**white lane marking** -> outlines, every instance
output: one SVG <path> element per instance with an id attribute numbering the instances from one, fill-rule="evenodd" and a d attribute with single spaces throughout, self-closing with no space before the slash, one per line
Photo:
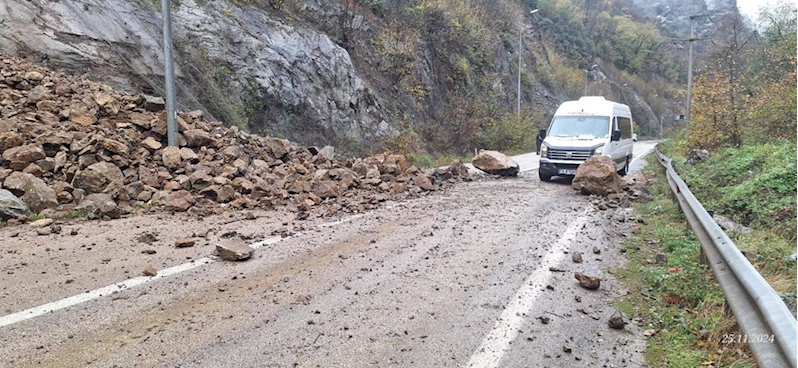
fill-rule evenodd
<path id="1" fill-rule="evenodd" d="M 573 242 L 578 231 L 585 222 L 588 209 L 586 209 L 576 220 L 572 222 L 556 244 L 546 255 L 537 269 L 529 275 L 503 312 L 490 332 L 484 339 L 469 361 L 466 367 L 479 368 L 498 367 L 510 345 L 517 337 L 518 331 L 533 306 L 536 299 L 550 279 L 552 272 L 549 271 L 549 267 L 555 266 L 560 263 L 566 251 Z"/>
<path id="2" fill-rule="evenodd" d="M 81 294 L 76 295 L 19 312 L 0 317 L 0 327 L 2 327 L 43 315 L 44 314 L 66 308 L 127 289 L 131 288 L 182 272 L 208 264 L 214 261 L 211 257 L 205 257 L 191 262 L 160 270 L 157 275 L 152 277 L 142 276 L 130 279 L 116 284 L 110 285 Z"/>
<path id="3" fill-rule="evenodd" d="M 322 228 L 331 227 L 345 223 L 353 221 L 353 220 L 358 219 L 364 216 L 366 214 L 357 214 L 343 219 L 332 222 L 326 223 L 320 225 L 318 226 Z"/>
<path id="4" fill-rule="evenodd" d="M 650 153 L 653 152 L 653 149 L 654 148 L 643 151 L 642 153 L 635 157 L 633 157 L 632 162 L 631 160 L 630 165 L 636 161 L 637 160 L 644 157 Z"/>
<path id="5" fill-rule="evenodd" d="M 257 249 L 263 246 L 268 245 L 272 245 L 288 238 L 301 235 L 301 233 L 298 233 L 291 236 L 285 237 L 287 238 L 277 237 L 268 238 L 266 239 L 249 245 L 254 249 Z"/>
<path id="6" fill-rule="evenodd" d="M 142 276 L 130 279 L 59 300 L 0 317 L 0 328 L 43 315 L 52 312 L 63 309 L 99 298 L 120 291 L 128 289 L 163 278 L 196 268 L 216 261 L 217 257 L 205 257 L 196 260 L 168 268 L 159 270 L 156 276 Z M 302 235 L 302 233 L 298 233 L 284 238 L 280 237 L 272 237 L 249 245 L 254 249 L 257 249 L 264 246 L 274 244 L 292 237 Z M 330 227 L 349 222 L 364 216 L 364 214 L 358 214 L 336 221 L 319 225 L 321 227 Z"/>

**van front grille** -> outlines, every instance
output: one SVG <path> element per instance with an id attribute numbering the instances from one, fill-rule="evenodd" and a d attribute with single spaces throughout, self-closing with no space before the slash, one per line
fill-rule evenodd
<path id="1" fill-rule="evenodd" d="M 553 149 L 549 149 L 548 157 L 551 159 L 562 160 L 584 161 L 588 159 L 591 155 L 591 150 L 567 150 Z"/>

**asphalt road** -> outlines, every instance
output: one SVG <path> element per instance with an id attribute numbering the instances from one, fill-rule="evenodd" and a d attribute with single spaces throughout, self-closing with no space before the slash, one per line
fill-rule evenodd
<path id="1" fill-rule="evenodd" d="M 330 220 L 293 221 L 290 212 L 257 212 L 255 218 L 234 213 L 202 219 L 153 215 L 106 222 L 79 222 L 64 225 L 63 235 L 75 229 L 79 235 L 37 236 L 23 225 L 0 229 L 0 367 L 383 367 L 642 367 L 644 343 L 641 328 L 631 323 L 622 331 L 609 329 L 606 322 L 616 312 L 611 303 L 628 292 L 611 275 L 625 261 L 619 249 L 629 228 L 631 212 L 623 208 L 601 211 L 586 197 L 574 193 L 566 182 L 541 183 L 535 174 L 537 154 L 516 156 L 523 172 L 518 179 L 478 180 L 407 202 L 390 204 L 362 215 Z M 217 239 L 234 230 L 259 246 L 255 259 L 234 263 L 208 258 Z M 602 277 L 600 290 L 583 290 L 574 278 L 574 271 Z M 205 238 L 193 248 L 174 249 L 173 240 L 199 234 Z M 141 270 L 151 264 L 161 273 L 157 278 L 140 278 Z M 297 235 L 276 239 L 269 235 L 288 226 Z M 634 157 L 652 149 L 653 143 L 637 142 Z M 571 253 L 583 252 L 584 263 L 573 263 Z M 635 159 L 631 170 L 639 169 L 642 161 Z"/>

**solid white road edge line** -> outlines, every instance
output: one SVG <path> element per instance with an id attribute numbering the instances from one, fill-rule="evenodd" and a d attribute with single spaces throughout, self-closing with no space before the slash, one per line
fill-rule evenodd
<path id="1" fill-rule="evenodd" d="M 637 160 L 646 156 L 652 152 L 653 152 L 654 149 L 650 149 L 643 152 L 637 156 L 633 158 L 630 164 L 635 162 Z"/>
<path id="2" fill-rule="evenodd" d="M 138 286 L 215 262 L 217 257 L 205 257 L 196 260 L 168 268 L 159 270 L 156 276 L 143 276 L 137 277 L 69 297 L 25 310 L 0 317 L 0 328 L 43 315 L 52 312 L 63 309 L 111 294 Z M 274 244 L 286 239 L 302 235 L 302 233 L 298 233 L 285 238 L 279 237 L 272 237 L 249 245 L 254 249 Z M 319 227 L 330 227 L 348 222 L 363 217 L 363 214 L 357 214 L 344 219 L 319 225 Z"/>
<path id="3" fill-rule="evenodd" d="M 214 261 L 211 257 L 206 257 L 158 271 L 157 275 L 152 277 L 142 276 L 130 279 L 116 284 L 110 285 L 39 306 L 28 309 L 23 311 L 0 317 L 0 327 L 6 326 L 62 309 L 66 308 L 98 298 L 105 295 L 113 294 L 119 291 L 131 288 L 185 271 L 208 264 Z"/>
<path id="4" fill-rule="evenodd" d="M 576 220 L 572 222 L 556 244 L 546 255 L 537 269 L 531 273 L 509 303 L 490 332 L 484 339 L 467 364 L 467 367 L 480 368 L 498 367 L 512 342 L 517 338 L 518 332 L 528 314 L 534 305 L 536 299 L 550 279 L 552 272 L 549 271 L 549 267 L 555 266 L 560 263 L 564 256 L 565 252 L 573 242 L 578 231 L 586 221 L 587 207 Z"/>

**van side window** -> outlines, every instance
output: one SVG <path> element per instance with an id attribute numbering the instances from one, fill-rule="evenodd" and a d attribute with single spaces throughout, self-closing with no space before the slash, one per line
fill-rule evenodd
<path id="1" fill-rule="evenodd" d="M 622 135 L 622 139 L 632 139 L 632 122 L 630 118 L 626 117 L 617 117 L 618 123 L 618 129 L 620 130 Z"/>

